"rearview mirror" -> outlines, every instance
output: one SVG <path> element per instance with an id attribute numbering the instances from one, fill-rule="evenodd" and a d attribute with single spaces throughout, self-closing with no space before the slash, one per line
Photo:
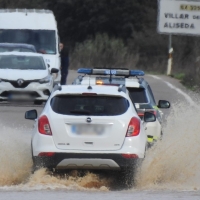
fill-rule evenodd
<path id="1" fill-rule="evenodd" d="M 34 110 L 32 110 L 25 112 L 25 119 L 33 120 L 37 119 L 37 112 L 34 108 Z"/>
<path id="2" fill-rule="evenodd" d="M 60 71 L 58 69 L 54 68 L 52 68 L 51 71 L 51 73 L 58 73 Z"/>
<path id="3" fill-rule="evenodd" d="M 144 122 L 152 122 L 156 121 L 156 117 L 153 113 L 149 112 L 144 112 Z"/>
<path id="4" fill-rule="evenodd" d="M 169 108 L 170 106 L 170 102 L 165 100 L 159 100 L 158 104 L 158 108 Z"/>

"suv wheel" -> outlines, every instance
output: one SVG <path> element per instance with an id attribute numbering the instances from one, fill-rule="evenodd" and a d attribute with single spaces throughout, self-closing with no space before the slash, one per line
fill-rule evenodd
<path id="1" fill-rule="evenodd" d="M 123 169 L 119 172 L 118 177 L 119 181 L 122 185 L 122 186 L 126 188 L 130 188 L 133 187 L 135 178 L 135 173 L 136 169 L 133 167 L 130 167 Z"/>

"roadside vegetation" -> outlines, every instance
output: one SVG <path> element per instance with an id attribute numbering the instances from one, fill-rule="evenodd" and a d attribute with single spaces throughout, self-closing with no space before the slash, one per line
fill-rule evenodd
<path id="1" fill-rule="evenodd" d="M 101 68 L 102 67 L 111 68 L 115 67 L 120 68 L 126 68 L 130 69 L 134 68 L 138 60 L 138 55 L 131 54 L 131 53 L 128 48 L 121 39 L 109 38 L 108 34 L 97 34 L 94 39 L 89 39 L 81 43 L 76 44 L 74 49 L 71 53 L 70 60 L 71 58 L 71 68 L 76 69 L 82 67 L 97 67 Z"/>
<path id="2" fill-rule="evenodd" d="M 0 8 L 6 8 L 49 9 L 53 11 L 56 17 L 58 25 L 59 33 L 61 40 L 70 50 L 70 67 L 74 69 L 81 67 L 121 67 L 135 69 L 139 69 L 156 74 L 160 73 L 165 74 L 167 69 L 168 49 L 168 35 L 159 35 L 157 32 L 157 0 L 99 0 L 45 0 L 0 0 Z M 172 76 L 181 80 L 183 84 L 195 89 L 200 87 L 200 38 L 192 36 L 172 36 L 172 45 L 174 50 L 173 57 L 173 61 Z"/>

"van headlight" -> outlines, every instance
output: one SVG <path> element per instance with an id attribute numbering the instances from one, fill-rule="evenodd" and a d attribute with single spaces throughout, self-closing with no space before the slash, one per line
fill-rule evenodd
<path id="1" fill-rule="evenodd" d="M 39 80 L 40 85 L 41 84 L 45 83 L 49 83 L 51 80 L 51 76 L 47 75 L 49 76 L 47 76 L 44 78 Z"/>

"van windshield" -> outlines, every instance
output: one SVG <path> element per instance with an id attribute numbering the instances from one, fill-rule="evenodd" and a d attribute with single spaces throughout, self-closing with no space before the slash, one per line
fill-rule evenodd
<path id="1" fill-rule="evenodd" d="M 56 54 L 56 42 L 55 31 L 53 30 L 28 30 L 6 29 L 1 29 L 0 32 L 0 43 L 23 43 L 30 44 L 34 45 L 37 51 L 37 52 L 47 54 Z"/>

